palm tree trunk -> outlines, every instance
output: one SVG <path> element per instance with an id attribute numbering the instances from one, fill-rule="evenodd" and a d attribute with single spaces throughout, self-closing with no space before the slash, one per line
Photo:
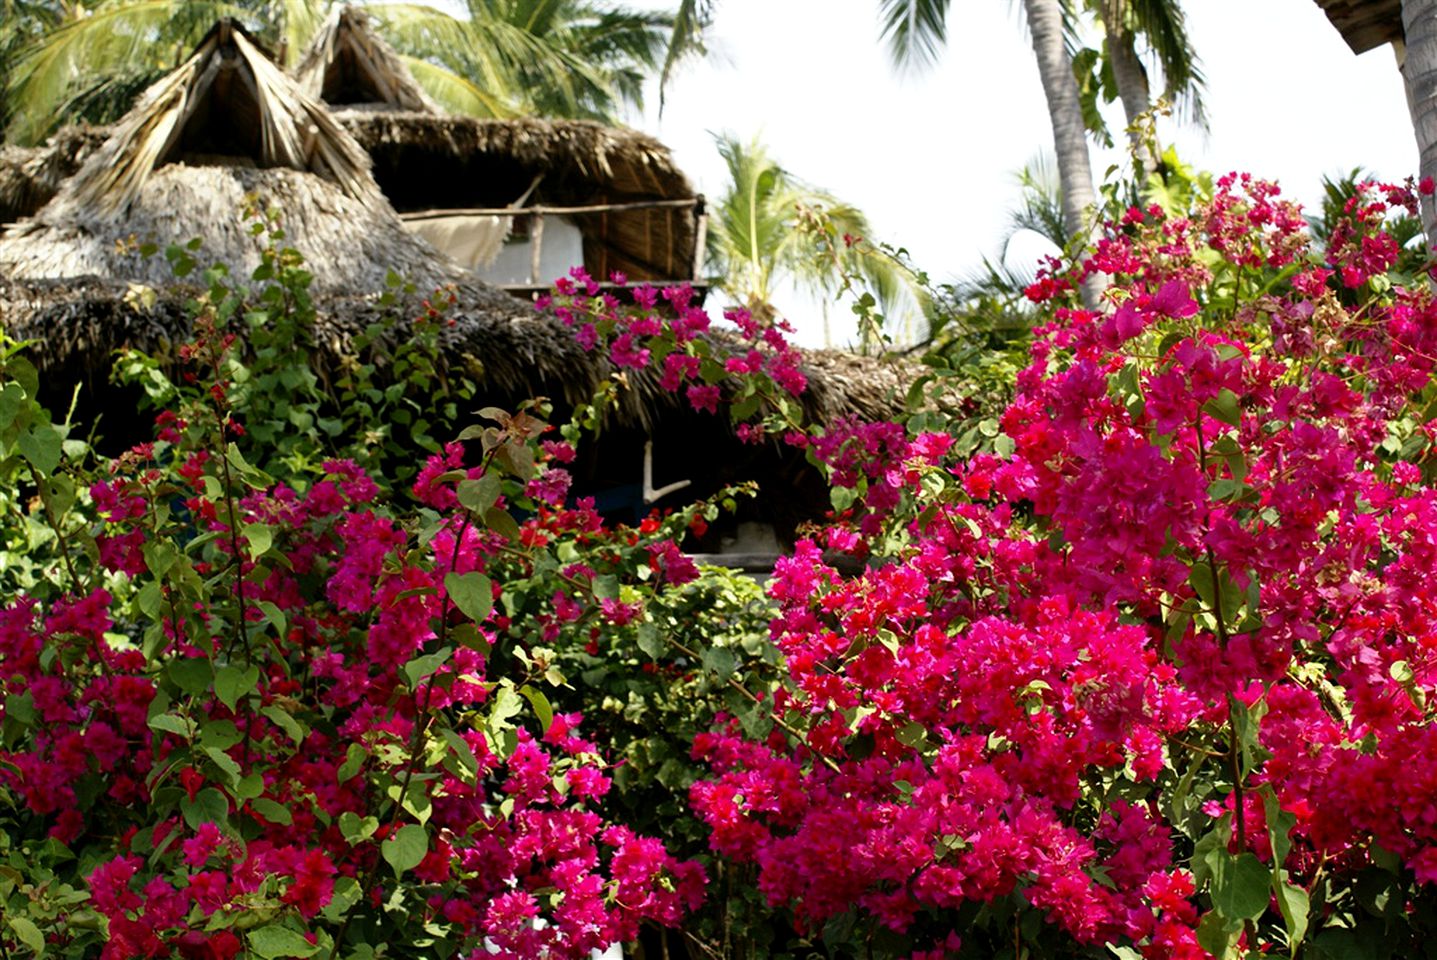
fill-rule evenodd
<path id="1" fill-rule="evenodd" d="M 1060 0 L 1024 0 L 1024 8 L 1050 116 L 1061 186 L 1064 223 L 1070 236 L 1089 237 L 1088 211 L 1097 206 L 1077 82 L 1064 44 L 1062 30 L 1062 8 Z M 1083 293 L 1085 303 L 1091 308 L 1095 306 L 1101 286 L 1085 282 Z"/>
<path id="2" fill-rule="evenodd" d="M 1419 155 L 1419 176 L 1437 178 L 1437 0 L 1402 0 L 1405 55 L 1399 48 L 1401 64 Z M 1430 248 L 1437 235 L 1437 206 L 1430 195 L 1422 198 L 1422 220 Z"/>
<path id="3" fill-rule="evenodd" d="M 1146 71 L 1136 51 L 1135 36 L 1123 21 L 1121 5 L 1111 0 L 1103 8 L 1108 56 L 1119 98 L 1123 106 L 1131 151 L 1135 164 L 1145 176 L 1155 171 L 1160 150 L 1156 140 L 1155 129 L 1141 129 L 1138 118 L 1151 109 L 1151 95 Z"/>

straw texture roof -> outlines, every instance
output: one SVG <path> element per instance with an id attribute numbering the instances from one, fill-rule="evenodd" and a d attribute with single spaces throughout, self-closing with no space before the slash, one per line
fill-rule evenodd
<path id="1" fill-rule="evenodd" d="M 63 128 L 41 147 L 0 146 L 0 225 L 13 222 L 35 213 L 57 193 L 63 182 L 77 171 L 86 158 L 103 144 L 110 134 L 109 129 L 84 126 Z"/>
<path id="2" fill-rule="evenodd" d="M 183 65 L 145 91 L 133 109 L 117 123 L 105 144 L 66 184 L 54 202 L 95 209 L 112 214 L 122 213 L 141 191 L 148 179 L 168 162 L 191 160 L 232 163 L 239 157 L 261 167 L 283 167 L 311 172 L 333 182 L 341 191 L 362 202 L 379 199 L 365 153 L 339 127 L 321 102 L 304 94 L 240 28 L 224 20 L 212 30 Z"/>
<path id="3" fill-rule="evenodd" d="M 376 33 L 367 14 L 348 4 L 335 9 L 318 32 L 295 70 L 295 81 L 306 94 L 334 106 L 346 105 L 352 108 L 383 109 L 437 114 L 442 112 L 423 90 L 404 61 L 391 45 Z"/>
<path id="4" fill-rule="evenodd" d="M 694 189 L 662 143 L 637 131 L 588 121 L 531 119 L 499 120 L 405 112 L 340 110 L 335 115 L 372 157 L 375 176 L 388 199 L 401 213 L 434 209 L 501 207 L 509 205 L 540 178 L 529 203 L 561 207 L 694 198 Z M 691 278 L 696 231 L 694 210 L 651 208 L 575 215 L 574 219 L 583 233 L 585 267 L 599 280 L 617 270 L 634 281 L 668 281 Z"/>
<path id="5" fill-rule="evenodd" d="M 322 103 L 284 76 L 238 28 L 216 28 L 183 67 L 150 89 L 98 147 L 93 131 L 66 132 L 41 150 L 3 156 L 29 187 L 0 177 L 18 207 L 75 163 L 79 168 L 45 207 L 0 235 L 0 322 L 11 336 L 37 341 L 33 356 L 54 377 L 104 376 L 113 350 L 127 345 L 162 355 L 189 332 L 186 304 L 197 292 L 176 281 L 165 258 L 141 256 L 141 243 L 165 245 L 202 238 L 198 264 L 223 263 L 239 278 L 259 264 L 259 243 L 238 215 L 249 195 L 282 211 L 287 244 L 302 252 L 313 279 L 318 367 L 334 371 L 351 361 L 354 336 L 382 318 L 398 320 L 394 335 L 404 337 L 404 320 L 421 312 L 416 304 L 384 305 L 376 297 L 392 267 L 423 291 L 451 285 L 457 304 L 447 312 L 441 347 L 446 366 L 474 378 L 487 398 L 502 403 L 544 394 L 570 404 L 584 402 L 615 372 L 603 354 L 585 352 L 559 320 L 478 281 L 405 229 L 371 177 L 365 149 L 374 155 L 388 192 L 411 209 L 437 205 L 497 205 L 526 189 L 541 172 L 542 202 L 566 205 L 691 197 L 692 189 L 661 144 L 641 134 L 585 122 L 472 120 L 421 113 L 345 112 L 341 128 Z M 600 214 L 580 227 L 592 230 L 608 268 L 664 280 L 687 276 L 695 231 L 690 210 Z M 840 353 L 807 352 L 809 415 L 824 420 L 844 413 L 874 418 L 894 416 L 912 371 Z M 647 373 L 629 373 L 616 415 L 619 422 L 649 428 L 681 404 Z"/>
<path id="6" fill-rule="evenodd" d="M 32 356 L 42 368 L 73 379 L 89 375 L 104 376 L 113 350 L 128 345 L 164 356 L 189 330 L 185 303 L 198 291 L 177 284 L 150 288 L 111 278 L 90 277 L 61 281 L 0 278 L 0 322 L 13 337 L 37 340 Z M 509 295 L 472 282 L 456 288 L 457 305 L 448 311 L 440 342 L 447 368 L 475 379 L 490 402 L 510 403 L 540 394 L 571 404 L 586 402 L 614 370 L 602 352 L 588 352 L 578 345 L 572 331 L 552 316 L 540 314 Z M 845 414 L 871 419 L 890 418 L 900 413 L 904 389 L 916 374 L 911 364 L 879 361 L 836 351 L 801 351 L 810 386 L 804 398 L 810 417 L 826 420 Z M 336 295 L 315 297 L 317 364 L 321 370 L 336 371 L 353 355 L 353 338 L 374 322 L 413 315 L 414 306 L 387 306 L 368 296 Z M 662 389 L 650 373 L 629 371 L 616 414 L 617 423 L 649 428 L 686 404 Z M 720 349 L 728 343 L 728 334 L 711 334 Z"/>
<path id="7" fill-rule="evenodd" d="M 281 210 L 286 244 L 303 251 L 318 293 L 381 291 L 390 268 L 426 289 L 463 280 L 468 274 L 406 230 L 386 204 L 357 201 L 327 180 L 296 170 L 171 164 L 150 175 L 122 213 L 84 203 L 71 195 L 69 186 L 37 215 L 0 234 L 0 272 L 17 279 L 53 279 L 92 276 L 115 277 L 157 286 L 173 282 L 171 266 L 163 256 L 143 256 L 139 246 L 150 241 L 161 249 L 199 237 L 203 245 L 197 261 L 225 263 L 233 273 L 248 275 L 260 263 L 261 246 L 240 214 L 249 196 L 256 195 L 263 207 Z"/>
<path id="8" fill-rule="evenodd" d="M 468 275 L 402 226 L 368 172 L 369 158 L 317 100 L 303 94 L 239 29 L 214 29 L 185 64 L 149 89 L 43 209 L 0 235 L 0 271 L 17 279 L 58 279 L 97 275 L 162 286 L 174 278 L 165 258 L 141 256 L 140 245 L 151 241 L 161 248 L 200 237 L 205 246 L 199 260 L 225 263 L 232 271 L 248 273 L 260 263 L 260 246 L 241 217 L 248 196 L 282 211 L 287 243 L 305 252 L 318 294 L 382 291 L 387 270 L 394 269 L 424 289 L 461 281 Z M 32 167 L 59 169 L 78 152 L 57 144 L 31 159 Z"/>
<path id="9" fill-rule="evenodd" d="M 1403 39 L 1404 35 L 1401 12 L 1401 0 L 1316 0 L 1317 5 L 1321 8 L 1354 52 L 1359 54 L 1389 42 Z"/>

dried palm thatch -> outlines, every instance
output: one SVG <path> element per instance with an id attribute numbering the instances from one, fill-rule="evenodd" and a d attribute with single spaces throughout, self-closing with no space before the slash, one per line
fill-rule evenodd
<path id="1" fill-rule="evenodd" d="M 0 234 L 0 273 L 19 279 L 48 279 L 102 276 L 159 286 L 171 283 L 175 277 L 165 256 L 146 255 L 143 245 L 152 244 L 161 249 L 198 238 L 203 242 L 197 261 L 223 263 L 235 274 L 247 275 L 260 265 L 262 246 L 241 214 L 249 199 L 256 197 L 261 208 L 281 210 L 287 244 L 304 251 L 316 293 L 380 291 L 391 268 L 425 290 L 463 280 L 468 274 L 404 228 L 387 204 L 356 201 L 327 180 L 297 170 L 175 164 L 167 165 L 149 176 L 122 216 L 76 202 L 64 192 L 38 214 Z"/>
<path id="2" fill-rule="evenodd" d="M 173 280 L 167 260 L 140 252 L 147 242 L 162 248 L 201 237 L 206 248 L 201 258 L 247 273 L 260 263 L 261 246 L 239 214 L 253 195 L 262 207 L 281 210 L 288 243 L 305 252 L 319 294 L 382 290 L 387 272 L 394 269 L 424 289 L 464 280 L 463 270 L 404 229 L 368 172 L 368 157 L 319 102 L 302 94 L 240 30 L 214 29 L 184 65 L 151 88 L 42 210 L 0 235 L 0 272 L 22 279 L 56 279 L 95 275 L 160 286 Z M 51 156 L 72 155 L 56 146 Z"/>
<path id="3" fill-rule="evenodd" d="M 1362 53 L 1386 43 L 1403 40 L 1404 34 L 1401 11 L 1402 0 L 1315 0 L 1355 53 Z"/>
<path id="4" fill-rule="evenodd" d="M 112 216 L 121 216 L 155 173 L 169 162 L 245 158 L 255 165 L 309 171 L 333 182 L 342 192 L 363 203 L 379 199 L 366 156 L 317 100 L 304 94 L 238 26 L 223 20 L 203 39 L 187 62 L 143 93 L 135 107 L 113 127 L 109 140 L 65 185 L 54 203 Z"/>
<path id="5" fill-rule="evenodd" d="M 691 184 L 674 163 L 668 148 L 643 133 L 587 121 L 537 119 L 495 120 L 419 113 L 340 110 L 335 116 L 373 158 L 375 178 L 400 214 L 440 209 L 505 208 L 538 182 L 527 203 L 549 207 L 594 206 L 697 199 Z M 618 270 L 634 281 L 670 281 L 693 278 L 697 206 L 581 212 L 572 216 L 584 236 L 584 266 L 598 279 Z"/>
<path id="6" fill-rule="evenodd" d="M 74 174 L 88 157 L 105 142 L 109 135 L 109 129 L 83 126 L 65 128 L 41 146 L 30 148 L 11 146 L 0 147 L 0 226 L 34 214 L 54 197 L 64 181 Z"/>
<path id="7" fill-rule="evenodd" d="M 348 5 L 335 9 L 317 33 L 294 72 L 296 82 L 307 95 L 331 105 L 359 109 L 412 111 L 435 114 L 443 112 L 423 90 L 402 58 L 374 29 L 367 13 Z"/>

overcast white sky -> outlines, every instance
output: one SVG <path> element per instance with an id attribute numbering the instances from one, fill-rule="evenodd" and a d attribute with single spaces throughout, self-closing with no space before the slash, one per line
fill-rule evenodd
<path id="1" fill-rule="evenodd" d="M 667 143 L 700 191 L 719 194 L 726 176 L 708 131 L 760 136 L 789 171 L 859 206 L 868 214 L 876 237 L 908 248 L 918 264 L 940 281 L 962 276 L 995 252 L 1018 192 L 1012 175 L 1051 140 L 1037 73 L 1017 2 L 970 0 L 953 3 L 950 40 L 940 64 L 916 76 L 899 77 L 879 39 L 876 0 L 718 0 L 711 45 L 716 56 L 689 65 L 670 87 L 662 120 L 653 109 L 633 122 Z M 1312 0 L 1186 0 L 1189 27 L 1208 79 L 1209 135 L 1168 124 L 1161 132 L 1191 164 L 1220 173 L 1239 168 L 1281 182 L 1286 193 L 1312 205 L 1318 201 L 1321 177 L 1361 166 L 1392 179 L 1415 173 L 1417 159 L 1402 86 L 1390 47 L 1354 56 Z M 779 304 L 799 326 L 801 342 L 818 346 L 822 337 L 817 305 L 798 296 Z M 1094 156 L 1096 176 L 1117 159 Z M 664 0 L 630 0 L 637 6 L 666 7 Z M 836 325 L 835 340 L 852 336 Z"/>

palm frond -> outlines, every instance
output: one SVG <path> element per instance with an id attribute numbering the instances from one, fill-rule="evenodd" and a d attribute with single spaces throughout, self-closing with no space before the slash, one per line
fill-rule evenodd
<path id="1" fill-rule="evenodd" d="M 694 54 L 702 55 L 707 51 L 703 42 L 704 32 L 711 26 L 714 4 L 714 0 L 680 0 L 679 6 L 672 15 L 673 25 L 659 78 L 660 116 L 663 109 L 666 89 L 674 71 L 682 61 Z"/>
<path id="2" fill-rule="evenodd" d="M 419 82 L 431 96 L 447 110 L 453 113 L 480 117 L 509 118 L 521 115 L 522 111 L 446 68 L 418 58 L 402 56 L 404 61 Z"/>
<path id="3" fill-rule="evenodd" d="M 1192 46 L 1183 10 L 1178 0 L 1125 0 L 1135 32 L 1141 35 L 1164 75 L 1165 95 L 1193 122 L 1206 127 L 1205 105 L 1202 97 L 1206 87 L 1206 80 L 1198 57 Z"/>
<path id="4" fill-rule="evenodd" d="M 880 0 L 880 16 L 883 26 L 882 35 L 888 42 L 892 58 L 899 68 L 928 66 L 935 62 L 946 41 L 946 18 L 949 0 Z"/>
<path id="5" fill-rule="evenodd" d="M 21 53 L 8 75 L 4 99 L 15 106 L 8 135 L 17 143 L 35 143 L 59 126 L 76 97 L 95 89 L 98 80 L 115 77 L 120 84 L 175 67 L 216 19 L 238 15 L 243 12 L 235 4 L 218 0 L 127 0 L 98 6 L 86 16 L 63 23 Z"/>

